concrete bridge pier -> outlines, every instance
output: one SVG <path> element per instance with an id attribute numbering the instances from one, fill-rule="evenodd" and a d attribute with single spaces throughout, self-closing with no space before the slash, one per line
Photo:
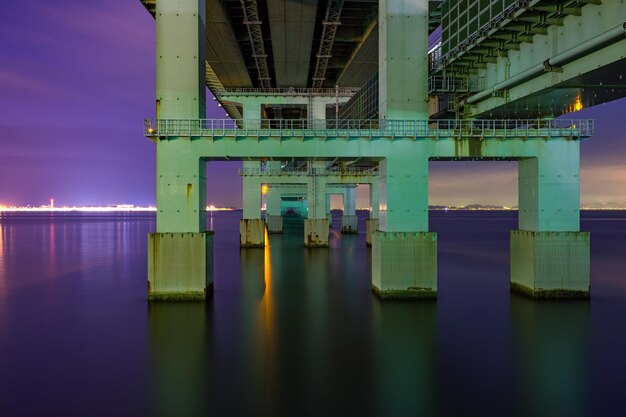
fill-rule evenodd
<path id="1" fill-rule="evenodd" d="M 331 193 L 326 192 L 326 216 L 329 221 L 329 228 L 332 228 L 332 222 L 331 203 Z"/>
<path id="2" fill-rule="evenodd" d="M 349 185 L 345 187 L 343 194 L 343 202 L 344 207 L 341 220 L 341 232 L 344 234 L 353 234 L 357 233 L 356 199 L 356 185 Z"/>
<path id="3" fill-rule="evenodd" d="M 157 142 L 157 232 L 148 235 L 148 295 L 150 300 L 204 299 L 207 292 L 213 291 L 213 232 L 206 231 L 205 161 L 182 157 L 188 141 L 179 139 L 171 142 L 165 141 Z"/>
<path id="4" fill-rule="evenodd" d="M 265 220 L 268 233 L 273 234 L 279 234 L 283 232 L 283 219 L 281 213 L 281 193 L 280 188 L 273 186 L 269 186 L 266 195 L 266 213 Z"/>
<path id="5" fill-rule="evenodd" d="M 372 232 L 378 230 L 379 226 L 379 206 L 378 185 L 378 181 L 373 181 L 370 185 L 369 191 L 370 199 L 370 214 L 368 219 L 366 219 L 366 245 L 371 248 L 372 242 Z"/>
<path id="6" fill-rule="evenodd" d="M 563 297 L 568 298 L 588 297 L 590 290 L 590 233 L 580 232 L 580 144 L 579 140 L 558 139 L 539 143 L 538 157 L 519 160 L 519 230 L 512 231 L 510 237 L 510 254 L 511 290 L 541 298 Z"/>
<path id="7" fill-rule="evenodd" d="M 265 224 L 261 217 L 262 198 L 261 189 L 262 184 L 258 175 L 261 171 L 261 165 L 260 161 L 243 161 L 243 169 L 244 173 L 243 178 L 243 217 L 240 222 L 240 247 L 264 247 L 265 231 Z M 256 122 L 260 121 L 261 111 L 261 107 L 257 100 L 252 97 L 242 101 L 243 117 L 247 122 L 247 126 L 255 127 Z"/>
<path id="8" fill-rule="evenodd" d="M 156 233 L 148 235 L 148 299 L 155 300 L 204 299 L 213 289 L 213 233 L 205 231 L 206 207 L 205 185 L 206 181 L 205 160 L 189 153 L 189 137 L 177 137 L 169 141 L 156 141 L 157 170 L 156 175 L 157 222 Z M 205 15 L 205 2 L 201 0 L 171 0 L 157 3 L 156 15 L 157 58 L 156 63 L 157 84 L 156 93 L 156 108 L 157 118 L 195 119 L 205 117 Z"/>
<path id="9" fill-rule="evenodd" d="M 256 161 L 243 161 L 244 172 L 243 179 L 243 217 L 240 221 L 240 247 L 264 247 L 265 243 L 265 224 L 261 216 L 262 196 L 262 188 L 261 177 L 257 175 L 246 175 L 246 172 L 260 172 L 260 162 Z"/>
<path id="10" fill-rule="evenodd" d="M 309 175 L 307 179 L 307 192 L 308 214 L 304 222 L 304 243 L 306 247 L 329 247 L 329 220 L 326 213 L 326 176 L 324 175 L 326 168 L 325 162 L 313 162 L 309 163 Z"/>
<path id="11" fill-rule="evenodd" d="M 428 231 L 428 158 L 429 150 L 424 142 L 416 142 L 409 153 L 396 147 L 380 162 L 379 185 L 380 210 L 379 229 L 372 233 L 372 289 L 380 298 L 435 298 L 437 291 L 437 235 Z M 428 0 L 380 0 L 379 7 L 379 112 L 382 119 L 428 120 L 428 31 Z"/>
<path id="12" fill-rule="evenodd" d="M 372 291 L 381 298 L 402 299 L 425 298 L 435 298 L 437 293 L 437 234 L 428 231 L 428 157 L 413 155 L 400 155 L 389 157 L 380 162 L 379 184 L 380 198 L 379 230 L 372 231 Z"/>

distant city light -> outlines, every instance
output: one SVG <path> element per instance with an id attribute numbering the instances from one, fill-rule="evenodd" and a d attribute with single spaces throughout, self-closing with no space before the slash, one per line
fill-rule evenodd
<path id="1" fill-rule="evenodd" d="M 44 205 L 36 207 L 26 206 L 14 206 L 0 205 L 0 212 L 155 212 L 157 207 L 150 206 L 146 207 L 121 204 L 123 205 L 99 206 L 70 206 L 54 207 L 54 201 L 52 198 L 49 205 Z"/>

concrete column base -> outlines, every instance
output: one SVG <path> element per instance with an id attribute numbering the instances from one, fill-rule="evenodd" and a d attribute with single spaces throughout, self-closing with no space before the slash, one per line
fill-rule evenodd
<path id="1" fill-rule="evenodd" d="M 373 231 L 372 236 L 372 291 L 382 299 L 405 299 L 436 298 L 437 294 L 437 234 L 432 232 L 391 232 Z"/>
<path id="2" fill-rule="evenodd" d="M 341 232 L 345 234 L 353 234 L 357 233 L 357 216 L 355 215 L 347 215 L 343 214 L 341 218 Z"/>
<path id="3" fill-rule="evenodd" d="M 263 219 L 242 219 L 240 222 L 240 247 L 265 247 L 265 224 Z"/>
<path id="4" fill-rule="evenodd" d="M 304 219 L 304 243 L 306 247 L 329 247 L 329 219 Z"/>
<path id="5" fill-rule="evenodd" d="M 372 232 L 378 230 L 379 224 L 379 219 L 375 218 L 369 218 L 367 219 L 366 220 L 366 245 L 369 247 L 373 246 L 372 245 Z"/>
<path id="6" fill-rule="evenodd" d="M 510 268 L 511 290 L 539 298 L 588 298 L 590 293 L 590 236 L 588 232 L 534 232 L 518 230 L 512 230 L 510 236 Z"/>
<path id="7" fill-rule="evenodd" d="M 276 234 L 284 232 L 283 231 L 283 219 L 281 215 L 266 215 L 266 222 L 268 233 L 272 234 Z"/>
<path id="8" fill-rule="evenodd" d="M 203 233 L 156 233 L 148 235 L 148 300 L 176 301 L 203 300 L 213 292 L 213 270 L 214 266 L 213 257 L 213 232 L 205 232 Z"/>

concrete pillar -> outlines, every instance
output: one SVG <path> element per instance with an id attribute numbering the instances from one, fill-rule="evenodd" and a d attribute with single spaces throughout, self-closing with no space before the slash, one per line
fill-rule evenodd
<path id="1" fill-rule="evenodd" d="M 213 286 L 213 232 L 205 232 L 206 203 L 205 188 L 206 182 L 205 161 L 189 155 L 189 137 L 181 137 L 166 141 L 156 141 L 157 232 L 148 236 L 148 299 L 153 300 L 204 299 Z M 205 2 L 201 0 L 164 0 L 157 3 L 156 14 L 156 85 L 156 117 L 162 119 L 197 119 L 205 117 Z"/>
<path id="2" fill-rule="evenodd" d="M 590 241 L 589 233 L 580 232 L 580 161 L 580 141 L 565 139 L 556 139 L 548 141 L 538 141 L 538 157 L 519 160 L 519 230 L 511 231 L 511 289 L 538 297 L 588 297 L 590 284 Z"/>
<path id="3" fill-rule="evenodd" d="M 156 6 L 156 84 L 157 118 L 166 119 L 194 119 L 205 118 L 206 101 L 205 62 L 205 22 L 206 16 L 204 0 L 160 0 Z"/>
<path id="4" fill-rule="evenodd" d="M 240 247 L 264 247 L 265 227 L 261 214 L 262 206 L 262 186 L 260 174 L 260 161 L 244 161 L 243 164 L 244 173 L 243 178 L 243 217 L 240 223 Z"/>
<path id="5" fill-rule="evenodd" d="M 202 159 L 195 159 L 186 155 L 186 149 L 189 145 L 188 141 L 181 138 L 173 141 L 156 141 L 157 171 L 156 191 L 157 209 L 157 233 L 193 233 L 204 232 L 206 227 L 206 161 Z"/>
<path id="6" fill-rule="evenodd" d="M 309 115 L 310 120 L 313 122 L 313 128 L 318 129 L 326 129 L 326 122 L 325 124 L 326 117 L 326 104 L 327 98 L 317 97 L 311 97 L 310 99 L 309 110 L 310 114 Z"/>
<path id="7" fill-rule="evenodd" d="M 379 226 L 379 198 L 378 189 L 379 185 L 377 179 L 371 183 L 369 187 L 370 203 L 370 217 L 366 221 L 366 245 L 371 248 L 372 242 L 372 232 L 378 230 Z"/>
<path id="8" fill-rule="evenodd" d="M 331 203 L 331 195 L 332 194 L 328 193 L 326 195 L 326 216 L 329 221 L 329 227 L 332 227 L 332 222 Z"/>
<path id="9" fill-rule="evenodd" d="M 341 229 L 342 233 L 346 234 L 350 234 L 357 233 L 356 199 L 356 185 L 347 185 L 344 190 L 344 209 L 342 215 L 341 225 Z"/>
<path id="10" fill-rule="evenodd" d="M 414 154 L 391 156 L 381 162 L 379 180 L 380 215 L 379 231 L 375 231 L 372 236 L 372 286 L 375 293 L 382 298 L 436 298 L 437 284 L 437 235 L 428 231 L 428 159 L 418 155 L 426 155 L 426 151 Z"/>
<path id="11" fill-rule="evenodd" d="M 258 99 L 252 97 L 241 101 L 242 106 L 243 114 L 242 116 L 245 124 L 244 128 L 253 129 L 257 129 L 261 128 L 261 104 Z"/>
<path id="12" fill-rule="evenodd" d="M 329 243 L 328 239 L 329 233 L 329 221 L 326 215 L 326 189 L 325 162 L 310 162 L 309 167 L 308 186 L 307 191 L 308 213 L 307 218 L 304 223 L 305 234 L 304 238 L 305 246 L 310 247 L 328 247 Z"/>
<path id="13" fill-rule="evenodd" d="M 266 222 L 268 233 L 283 233 L 283 220 L 281 214 L 281 191 L 280 186 L 274 186 L 269 186 L 266 196 Z"/>
<path id="14" fill-rule="evenodd" d="M 379 110 L 381 119 L 416 120 L 427 120 L 428 114 L 428 93 L 427 89 L 428 71 L 428 0 L 379 0 Z"/>

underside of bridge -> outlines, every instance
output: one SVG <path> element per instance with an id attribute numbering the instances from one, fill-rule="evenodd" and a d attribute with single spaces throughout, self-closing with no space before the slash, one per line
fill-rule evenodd
<path id="1" fill-rule="evenodd" d="M 593 121 L 554 117 L 624 96 L 624 81 L 625 3 L 594 0 L 463 0 L 459 1 L 395 0 L 365 1 L 325 0 L 141 0 L 157 21 L 157 118 L 145 121 L 145 133 L 157 147 L 157 233 L 150 235 L 149 270 L 149 298 L 203 298 L 212 287 L 212 233 L 206 231 L 206 162 L 221 160 L 243 160 L 243 217 L 240 224 L 241 247 L 264 246 L 266 230 L 278 232 L 282 227 L 278 202 L 282 191 L 298 186 L 306 203 L 304 246 L 328 247 L 328 196 L 337 187 L 345 187 L 346 210 L 342 227 L 346 231 L 357 231 L 352 193 L 356 184 L 369 184 L 371 208 L 367 230 L 372 249 L 372 287 L 381 298 L 423 298 L 437 295 L 437 234 L 428 229 L 428 160 L 515 160 L 519 167 L 519 230 L 511 232 L 511 288 L 537 296 L 589 296 L 589 235 L 580 231 L 579 142 L 593 135 Z M 232 118 L 205 119 L 205 85 Z M 265 219 L 262 215 L 263 186 L 271 189 Z"/>
<path id="2" fill-rule="evenodd" d="M 221 1 L 207 0 L 206 5 L 206 61 L 222 86 L 227 89 L 246 88 L 333 88 L 337 85 L 344 87 L 359 87 L 378 71 L 378 0 L 348 0 L 227 0 Z M 440 26 L 442 1 L 429 1 L 429 31 Z M 156 17 L 156 0 L 141 0 L 147 9 Z"/>
<path id="3" fill-rule="evenodd" d="M 340 0 L 206 0 L 206 84 L 231 118 L 242 119 L 242 105 L 230 97 L 234 91 L 275 93 L 302 92 L 317 94 L 313 89 L 329 89 L 323 94 L 354 98 L 340 104 L 339 118 L 378 118 L 379 28 L 379 2 L 375 0 L 344 1 Z M 542 45 L 552 32 L 561 31 L 560 35 L 581 39 L 563 28 L 572 18 L 582 20 L 585 14 L 600 14 L 599 25 L 577 24 L 586 33 L 609 26 L 607 20 L 614 21 L 617 26 L 624 23 L 624 3 L 595 0 L 490 0 L 432 1 L 428 2 L 428 31 L 430 37 L 429 72 L 430 115 L 440 119 L 464 117 L 510 117 L 523 118 L 552 117 L 626 96 L 624 73 L 626 61 L 622 53 L 599 68 L 588 68 L 568 74 L 534 91 L 508 92 L 518 86 L 491 89 L 489 79 L 497 72 L 496 78 L 507 79 L 528 68 L 515 68 L 517 56 Z M 280 105 L 273 103 L 263 115 L 269 119 L 298 119 L 310 117 L 302 106 Z M 477 106 L 471 97 L 482 92 L 495 99 Z M 156 18 L 157 0 L 141 0 L 148 11 Z M 562 65 L 546 66 L 544 73 L 562 73 Z M 546 62 L 552 55 L 548 49 L 543 57 Z"/>

